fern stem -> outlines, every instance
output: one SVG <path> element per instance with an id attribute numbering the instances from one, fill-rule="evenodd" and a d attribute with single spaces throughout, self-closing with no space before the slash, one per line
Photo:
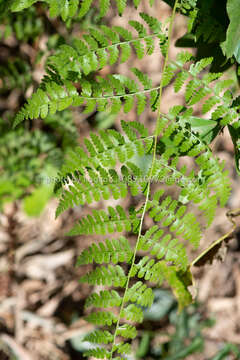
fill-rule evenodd
<path id="1" fill-rule="evenodd" d="M 160 86 L 152 88 L 151 89 L 143 90 L 136 92 L 125 94 L 126 93 L 116 95 L 104 96 L 104 95 L 100 97 L 82 96 L 80 95 L 79 97 L 82 99 L 90 100 L 94 100 L 109 99 L 119 98 L 126 97 L 135 96 L 139 94 L 149 93 L 150 92 L 155 90 L 159 90 L 160 88 Z"/>
<path id="2" fill-rule="evenodd" d="M 130 279 L 134 264 L 135 264 L 135 260 L 138 246 L 142 230 L 142 227 L 148 201 L 150 192 L 150 181 L 147 186 L 147 190 L 146 199 L 144 206 L 144 207 L 140 222 L 138 236 L 136 243 L 135 249 L 134 250 L 133 257 L 131 262 L 131 266 L 129 270 L 125 287 L 124 295 L 122 301 L 116 326 L 113 340 L 111 354 L 110 360 L 114 359 L 113 358 L 112 356 L 113 356 L 114 347 L 116 340 L 117 332 L 119 325 L 121 317 L 121 314 L 124 307 L 126 301 L 126 297 L 129 286 Z"/>
<path id="3" fill-rule="evenodd" d="M 146 210 L 149 199 L 150 194 L 151 180 L 152 175 L 156 158 L 157 143 L 158 131 L 161 115 L 161 102 L 163 87 L 163 76 L 162 76 L 159 89 L 159 101 L 158 106 L 156 127 L 154 137 L 154 142 L 153 157 L 150 171 L 149 178 L 146 190 L 146 194 L 145 201 L 139 227 L 138 235 L 131 263 L 131 266 L 128 273 L 126 284 L 122 301 L 117 322 L 114 334 L 110 356 L 110 360 L 114 359 L 113 358 L 114 346 L 116 342 L 117 332 L 119 325 L 123 308 L 124 308 L 125 303 L 130 280 L 133 268 L 135 264 L 135 260 L 140 239 L 142 231 L 143 222 L 145 217 Z M 164 74 L 168 63 L 170 43 L 172 34 L 173 24 L 176 12 L 177 5 L 179 0 L 176 0 L 174 6 L 171 17 L 170 22 L 168 33 L 168 38 L 167 45 L 166 54 L 163 67 L 162 74 Z"/>
<path id="4" fill-rule="evenodd" d="M 160 32 L 159 34 L 153 34 L 140 37 L 135 38 L 130 40 L 125 41 L 121 41 L 117 43 L 112 44 L 104 47 L 98 48 L 101 50 L 108 50 L 110 48 L 123 45 L 126 44 L 134 43 L 136 41 L 140 40 L 144 40 L 153 38 L 158 37 L 160 36 Z M 84 56 L 92 53 L 97 53 L 97 50 L 92 50 L 85 54 L 84 55 Z"/>
<path id="5" fill-rule="evenodd" d="M 169 50 L 171 41 L 173 25 L 174 20 L 177 6 L 179 0 L 176 0 L 174 6 L 172 14 L 170 21 L 168 35 L 167 45 L 166 54 L 163 67 L 162 74 L 164 74 L 168 63 L 169 55 Z M 159 125 L 161 116 L 161 104 L 163 88 L 163 75 L 160 84 L 159 95 L 158 114 L 157 118 L 156 131 L 155 138 L 156 142 L 155 147 L 157 144 L 158 129 Z"/>

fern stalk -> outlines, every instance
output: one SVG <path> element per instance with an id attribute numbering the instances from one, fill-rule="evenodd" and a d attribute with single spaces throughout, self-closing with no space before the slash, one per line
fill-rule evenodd
<path id="1" fill-rule="evenodd" d="M 116 341 L 117 333 L 121 317 L 122 312 L 126 301 L 126 297 L 128 289 L 132 271 L 135 264 L 135 260 L 140 239 L 142 232 L 142 228 L 149 199 L 150 194 L 151 180 L 155 163 L 157 146 L 158 130 L 159 125 L 161 116 L 161 103 L 163 88 L 163 84 L 164 78 L 163 75 L 160 82 L 159 93 L 159 101 L 157 111 L 157 116 L 156 127 L 154 135 L 154 142 L 153 157 L 150 171 L 149 178 L 146 189 L 146 194 L 145 201 L 140 221 L 138 235 L 133 253 L 133 256 L 127 278 L 126 284 L 122 301 L 117 321 L 113 338 L 112 347 L 110 354 L 111 354 L 110 360 L 114 359 L 113 358 L 114 346 Z M 171 41 L 172 32 L 177 6 L 179 0 L 176 0 L 174 6 L 170 20 L 170 24 L 169 26 L 166 53 L 163 66 L 162 74 L 164 74 L 167 67 L 168 60 L 169 56 L 169 49 Z"/>

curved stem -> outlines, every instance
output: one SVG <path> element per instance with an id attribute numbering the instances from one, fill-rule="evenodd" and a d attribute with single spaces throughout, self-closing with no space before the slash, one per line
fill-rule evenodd
<path id="1" fill-rule="evenodd" d="M 197 266 L 201 266 L 207 262 L 208 260 L 212 260 L 212 259 L 217 252 L 218 250 L 221 246 L 223 242 L 223 241 L 227 241 L 231 239 L 234 235 L 237 225 L 235 221 L 234 222 L 234 218 L 240 215 L 240 210 L 239 208 L 234 210 L 226 212 L 226 215 L 229 220 L 232 224 L 233 226 L 231 230 L 218 239 L 216 240 L 206 249 L 192 261 L 189 267 Z"/>

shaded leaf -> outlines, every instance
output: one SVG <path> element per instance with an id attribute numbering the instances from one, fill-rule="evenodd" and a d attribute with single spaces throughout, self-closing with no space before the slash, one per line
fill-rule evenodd
<path id="1" fill-rule="evenodd" d="M 228 124 L 228 129 L 233 142 L 235 153 L 235 161 L 236 169 L 239 175 L 240 175 L 239 161 L 240 159 L 240 129 L 235 129 L 233 126 L 229 125 Z"/>
<path id="2" fill-rule="evenodd" d="M 229 17 L 230 23 L 228 27 L 226 37 L 226 41 L 222 43 L 221 47 L 222 47 L 223 52 L 227 57 L 228 58 L 232 57 L 234 55 L 238 57 L 239 53 L 238 49 L 240 45 L 240 21 L 239 23 L 240 12 L 239 1 L 237 0 L 228 0 L 227 3 L 227 12 Z M 239 62 L 240 58 L 237 58 L 238 63 Z"/>

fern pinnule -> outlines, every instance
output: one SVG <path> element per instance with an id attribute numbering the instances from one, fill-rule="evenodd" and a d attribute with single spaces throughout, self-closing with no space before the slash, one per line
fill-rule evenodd
<path id="1" fill-rule="evenodd" d="M 150 217 L 154 219 L 157 222 L 161 222 L 161 228 L 168 226 L 170 226 L 170 231 L 176 234 L 177 236 L 180 235 L 185 239 L 191 242 L 196 247 L 198 247 L 201 236 L 200 226 L 199 225 L 194 214 L 189 212 L 185 214 L 186 210 L 186 206 L 182 205 L 178 207 L 178 201 L 174 200 L 169 196 L 162 200 L 163 201 L 155 200 L 158 196 L 153 200 L 148 202 L 147 207 L 147 211 Z"/>
<path id="2" fill-rule="evenodd" d="M 109 331 L 105 330 L 95 330 L 95 331 L 89 334 L 84 337 L 84 341 L 88 341 L 94 343 L 102 343 L 107 344 L 113 341 L 113 336 Z"/>
<path id="3" fill-rule="evenodd" d="M 124 210 L 119 204 L 115 208 L 108 206 L 108 213 L 103 210 L 93 210 L 92 215 L 88 215 L 84 217 L 70 230 L 69 235 L 94 234 L 94 233 L 104 235 L 108 233 L 120 232 L 124 231 L 135 231 L 139 224 L 139 220 L 134 214 L 126 215 Z"/>
<path id="4" fill-rule="evenodd" d="M 127 279 L 127 277 L 124 272 L 121 266 L 117 265 L 109 265 L 106 267 L 104 266 L 100 266 L 88 273 L 84 275 L 80 278 L 80 282 L 86 282 L 91 285 L 104 285 L 118 287 L 124 287 L 126 283 Z"/>
<path id="5" fill-rule="evenodd" d="M 165 257 L 166 261 L 171 261 L 176 264 L 180 264 L 182 267 L 186 266 L 187 268 L 188 260 L 186 250 L 183 244 L 177 239 L 172 239 L 170 234 L 163 236 L 164 231 L 156 225 L 155 225 L 147 231 L 141 238 L 138 247 L 138 251 L 143 250 L 141 251 L 147 252 L 154 256 L 159 260 Z"/>
<path id="6" fill-rule="evenodd" d="M 120 306 L 122 298 L 121 297 L 117 291 L 113 290 L 108 291 L 106 290 L 102 290 L 98 293 L 92 293 L 87 299 L 85 303 L 85 306 L 86 308 L 91 306 L 96 307 L 105 308 L 117 306 Z"/>
<path id="7" fill-rule="evenodd" d="M 117 322 L 117 318 L 112 312 L 108 311 L 96 311 L 98 312 L 93 312 L 86 316 L 85 319 L 89 322 L 96 325 L 102 325 L 102 326 L 106 325 L 110 326 L 115 323 Z"/>
<path id="8" fill-rule="evenodd" d="M 173 291 L 178 301 L 180 310 L 181 309 L 190 303 L 191 303 L 192 299 L 187 287 L 191 284 L 191 274 L 188 269 L 187 272 L 185 268 L 181 269 L 178 265 L 173 265 L 169 266 L 169 263 L 165 260 L 156 261 L 152 258 L 147 257 L 149 256 L 144 256 L 139 262 L 134 264 L 131 272 L 131 276 L 136 276 L 141 279 L 143 278 L 153 284 L 162 285 L 163 281 L 166 281 Z M 134 290 L 139 287 L 146 290 L 146 287 L 142 288 L 142 281 L 135 283 L 135 287 L 131 287 Z M 153 300 L 153 294 L 151 288 L 148 288 L 148 297 L 149 295 L 152 302 Z M 129 293 L 132 294 L 132 291 Z"/>
<path id="9" fill-rule="evenodd" d="M 74 105 L 74 101 L 78 96 L 77 90 L 71 83 L 66 81 L 64 84 L 64 87 L 52 81 L 45 84 L 43 89 L 39 88 L 32 96 L 16 116 L 14 122 L 14 126 L 16 126 L 25 119 L 32 119 L 40 117 L 45 119 L 48 114 L 54 114 L 58 111 L 61 111 L 67 108 L 71 105 Z"/>
<path id="10" fill-rule="evenodd" d="M 114 264 L 121 262 L 128 262 L 132 259 L 133 252 L 130 245 L 128 241 L 125 237 L 121 236 L 117 239 L 106 239 L 105 242 L 100 242 L 96 245 L 95 243 L 88 248 L 84 250 L 78 258 L 77 265 L 89 264 L 94 262 L 98 264 L 107 263 L 111 262 Z"/>
<path id="11" fill-rule="evenodd" d="M 137 322 L 141 323 L 143 320 L 143 310 L 139 307 L 133 304 L 129 304 L 123 309 L 121 313 L 121 317 L 129 321 L 136 322 Z"/>

